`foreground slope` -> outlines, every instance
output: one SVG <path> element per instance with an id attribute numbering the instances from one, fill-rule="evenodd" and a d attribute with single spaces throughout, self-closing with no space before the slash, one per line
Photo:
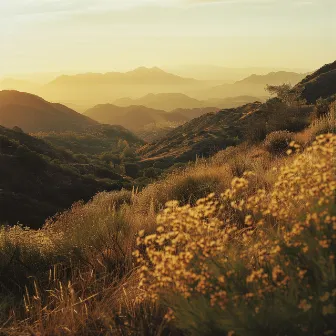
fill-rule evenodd
<path id="1" fill-rule="evenodd" d="M 21 128 L 26 132 L 53 131 L 69 131 L 82 130 L 86 127 L 96 125 L 97 122 L 72 110 L 64 105 L 51 103 L 35 95 L 17 91 L 11 91 L 5 90 L 0 92 L 0 125 L 11 128 L 17 126 Z"/>

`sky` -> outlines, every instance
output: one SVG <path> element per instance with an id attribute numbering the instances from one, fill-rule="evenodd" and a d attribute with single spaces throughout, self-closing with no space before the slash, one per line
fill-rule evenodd
<path id="1" fill-rule="evenodd" d="M 69 71 L 86 72 L 91 71 L 100 72 L 128 70 L 140 66 L 173 66 L 199 64 L 217 65 L 227 67 L 277 67 L 315 69 L 336 59 L 336 0 L 159 0 L 0 0 L 0 75 L 11 73 L 56 72 Z"/>

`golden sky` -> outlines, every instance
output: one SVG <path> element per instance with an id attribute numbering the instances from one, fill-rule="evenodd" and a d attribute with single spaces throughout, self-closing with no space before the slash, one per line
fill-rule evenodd
<path id="1" fill-rule="evenodd" d="M 101 71 L 126 70 L 141 66 L 176 66 L 186 64 L 210 64 L 228 67 L 246 67 L 251 66 L 300 68 L 313 69 L 336 59 L 336 0 L 164 0 L 0 0 L 0 75 L 11 73 L 74 71 Z"/>

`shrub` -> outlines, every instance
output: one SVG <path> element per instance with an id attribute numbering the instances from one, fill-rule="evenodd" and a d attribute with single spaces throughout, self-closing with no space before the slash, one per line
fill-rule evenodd
<path id="1" fill-rule="evenodd" d="M 125 163 L 125 174 L 130 177 L 135 178 L 138 176 L 140 170 L 139 165 L 138 165 L 134 163 Z"/>
<path id="2" fill-rule="evenodd" d="M 312 123 L 309 128 L 311 138 L 311 142 L 317 136 L 322 134 L 329 133 L 336 133 L 336 103 L 334 103 L 330 105 L 329 113 L 319 118 Z"/>
<path id="3" fill-rule="evenodd" d="M 284 154 L 288 149 L 289 148 L 289 144 L 294 140 L 294 134 L 287 131 L 277 131 L 269 134 L 266 138 L 264 142 L 265 147 L 271 154 L 278 155 Z"/>

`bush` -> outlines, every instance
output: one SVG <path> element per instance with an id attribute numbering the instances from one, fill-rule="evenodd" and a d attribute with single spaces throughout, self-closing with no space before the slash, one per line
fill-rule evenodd
<path id="1" fill-rule="evenodd" d="M 138 177 L 138 176 L 140 169 L 139 165 L 138 165 L 134 163 L 125 163 L 125 174 L 130 177 L 134 178 Z"/>
<path id="2" fill-rule="evenodd" d="M 330 133 L 336 133 L 336 102 L 330 105 L 329 113 L 319 118 L 312 123 L 309 129 L 311 133 L 311 138 L 312 142 L 314 140 L 316 136 L 323 134 Z"/>
<path id="3" fill-rule="evenodd" d="M 286 131 L 277 131 L 269 134 L 266 138 L 264 142 L 265 147 L 271 154 L 278 155 L 284 154 L 289 148 L 289 144 L 294 140 L 294 134 L 290 132 Z"/>

